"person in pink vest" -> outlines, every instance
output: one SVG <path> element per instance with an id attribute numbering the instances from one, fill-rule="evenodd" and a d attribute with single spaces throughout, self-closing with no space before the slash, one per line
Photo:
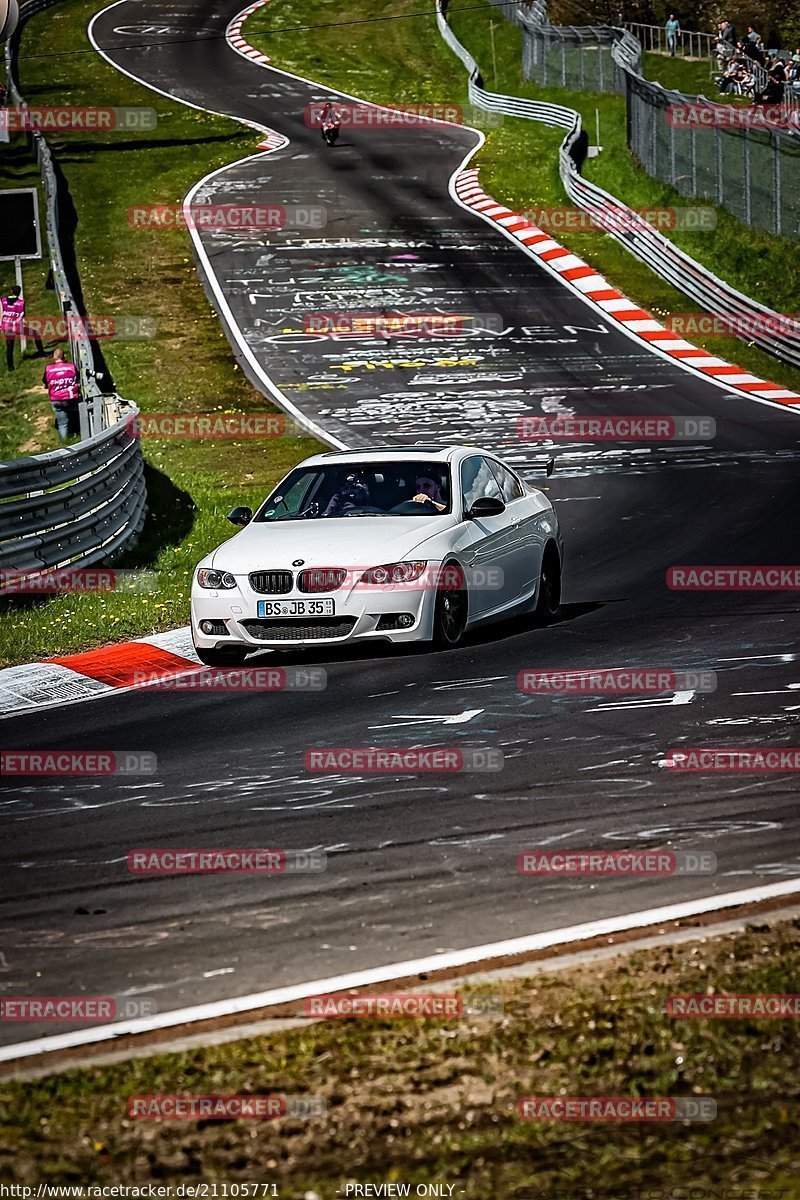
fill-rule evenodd
<path id="1" fill-rule="evenodd" d="M 80 393 L 77 371 L 74 365 L 65 359 L 62 349 L 58 348 L 53 353 L 53 362 L 47 365 L 43 377 L 43 382 L 47 388 L 55 416 L 55 424 L 58 432 L 59 442 L 65 442 L 70 432 L 71 417 L 75 412 Z"/>
<path id="2" fill-rule="evenodd" d="M 0 297 L 0 330 L 6 342 L 6 362 L 8 370 L 14 370 L 14 345 L 23 332 L 25 312 L 25 302 L 19 286 L 14 286 L 5 297 Z M 35 330 L 26 330 L 26 334 L 32 334 L 39 355 L 44 355 L 44 350 L 39 333 Z"/>

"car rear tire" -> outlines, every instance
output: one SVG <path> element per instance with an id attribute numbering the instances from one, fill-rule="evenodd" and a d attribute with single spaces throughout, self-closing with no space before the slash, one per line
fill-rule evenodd
<path id="1" fill-rule="evenodd" d="M 195 652 L 203 665 L 214 667 L 237 666 L 244 663 L 248 651 L 235 647 L 213 648 L 201 648 L 195 646 Z"/>
<path id="2" fill-rule="evenodd" d="M 437 591 L 434 616 L 433 641 L 434 645 L 441 649 L 455 648 L 463 638 L 468 616 L 468 595 L 463 571 L 457 564 L 451 563 L 445 566 L 442 575 L 442 584 Z"/>
<path id="3" fill-rule="evenodd" d="M 537 622 L 541 624 L 548 624 L 556 620 L 559 616 L 561 600 L 561 569 L 559 557 L 555 549 L 551 544 L 545 551 L 542 566 L 535 615 Z"/>

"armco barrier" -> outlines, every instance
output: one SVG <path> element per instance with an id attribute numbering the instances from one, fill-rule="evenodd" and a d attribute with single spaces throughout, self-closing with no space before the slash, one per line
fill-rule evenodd
<path id="1" fill-rule="evenodd" d="M 128 544 L 143 528 L 146 510 L 146 494 L 140 441 L 132 431 L 130 420 L 139 411 L 132 405 L 129 413 L 110 427 L 75 446 L 0 464 L 0 570 L 29 571 L 73 565 L 88 566 L 105 560 Z"/>
<path id="2" fill-rule="evenodd" d="M 72 354 L 80 375 L 82 399 L 80 403 L 81 441 L 76 445 L 36 456 L 0 463 L 0 569 L 26 571 L 67 565 L 84 566 L 97 563 L 132 545 L 141 530 L 146 514 L 146 490 L 140 440 L 132 435 L 127 424 L 139 411 L 135 405 L 115 395 L 103 395 L 96 381 L 91 343 L 79 334 L 71 338 Z M 45 194 L 45 222 L 53 282 L 64 315 L 79 315 L 59 244 L 58 213 L 58 184 L 48 143 L 37 130 L 31 136 L 42 177 Z M 5 48 L 10 97 L 14 104 L 24 105 L 16 77 L 15 60 L 20 30 L 25 19 L 50 6 L 54 0 L 29 0 L 21 9 L 20 27 Z"/>
<path id="3" fill-rule="evenodd" d="M 559 152 L 560 177 L 571 202 L 597 217 L 597 223 L 628 250 L 669 283 L 690 297 L 702 308 L 720 318 L 753 330 L 742 336 L 742 340 L 754 343 L 778 359 L 800 367 L 800 324 L 796 323 L 785 333 L 773 332 L 787 326 L 786 318 L 736 290 L 684 252 L 620 201 L 581 175 L 580 168 L 585 157 L 586 136 L 582 129 L 580 113 L 566 107 L 488 92 L 481 86 L 478 64 L 457 39 L 446 19 L 446 0 L 437 0 L 437 24 L 442 37 L 470 72 L 468 91 L 470 102 L 479 108 L 536 121 L 568 130 Z M 529 10 L 518 9 L 508 15 L 517 24 L 522 24 Z M 626 44 L 625 53 L 635 55 L 635 48 Z M 615 213 L 619 217 L 615 223 L 610 219 Z"/>

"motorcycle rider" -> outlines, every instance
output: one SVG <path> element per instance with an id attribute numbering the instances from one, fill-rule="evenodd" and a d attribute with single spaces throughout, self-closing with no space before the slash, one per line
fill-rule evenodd
<path id="1" fill-rule="evenodd" d="M 329 128 L 335 128 L 338 134 L 341 126 L 341 115 L 335 107 L 332 101 L 329 100 L 324 106 L 321 117 L 321 127 L 323 132 Z"/>

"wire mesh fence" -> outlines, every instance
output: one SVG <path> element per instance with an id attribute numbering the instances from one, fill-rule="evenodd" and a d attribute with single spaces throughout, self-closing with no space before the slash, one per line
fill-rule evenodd
<path id="1" fill-rule="evenodd" d="M 514 9 L 514 19 L 523 29 L 523 76 L 540 84 L 596 93 L 620 93 L 626 97 L 628 141 L 633 154 L 650 175 L 674 187 L 682 196 L 712 200 L 749 226 L 790 238 L 800 238 L 800 111 L 791 98 L 774 105 L 733 106 L 667 89 L 641 76 L 641 45 L 630 31 L 614 27 L 554 26 L 548 22 L 544 0 L 535 0 L 531 5 Z"/>

